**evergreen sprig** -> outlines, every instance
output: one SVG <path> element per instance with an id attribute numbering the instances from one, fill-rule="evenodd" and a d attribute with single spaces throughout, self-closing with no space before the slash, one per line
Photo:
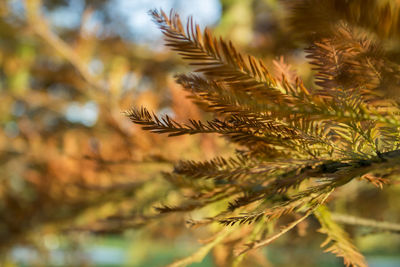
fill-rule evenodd
<path id="1" fill-rule="evenodd" d="M 367 35 L 357 33 L 350 23 L 343 22 L 334 24 L 335 30 L 316 39 L 306 51 L 310 60 L 316 71 L 316 88 L 306 88 L 300 78 L 295 76 L 287 77 L 283 71 L 281 77 L 273 77 L 262 61 L 240 54 L 232 43 L 214 37 L 207 28 L 202 32 L 190 17 L 187 26 L 183 26 L 178 15 L 172 11 L 168 17 L 163 11 L 153 10 L 151 15 L 165 36 L 166 44 L 196 68 L 195 73 L 178 75 L 176 81 L 188 92 L 199 107 L 214 114 L 215 119 L 204 122 L 190 119 L 188 123 L 180 123 L 167 116 L 159 117 L 144 108 L 131 110 L 126 113 L 133 122 L 152 132 L 168 134 L 172 136 L 191 134 L 218 133 L 239 146 L 237 156 L 229 158 L 220 157 L 202 162 L 188 160 L 177 163 L 173 172 L 164 176 L 178 188 L 192 189 L 187 199 L 177 206 L 165 205 L 156 209 L 163 213 L 192 211 L 220 201 L 227 203 L 227 209 L 202 221 L 190 220 L 191 225 L 203 225 L 214 222 L 227 226 L 250 224 L 269 223 L 285 216 L 301 214 L 299 218 L 274 235 L 263 240 L 256 237 L 250 240 L 244 235 L 241 240 L 248 243 L 242 253 L 268 244 L 314 214 L 321 223 L 321 232 L 329 236 L 323 245 L 330 245 L 327 250 L 343 258 L 346 265 L 366 266 L 365 260 L 352 244 L 346 233 L 330 219 L 329 212 L 323 205 L 335 190 L 358 178 L 381 188 L 398 174 L 400 157 L 398 132 L 400 108 L 397 102 L 390 99 L 392 87 L 385 86 L 398 76 L 399 67 L 387 58 L 378 41 L 369 39 Z M 299 1 L 294 10 L 302 10 L 313 1 Z M 304 22 L 301 17 L 294 17 L 293 21 Z"/>

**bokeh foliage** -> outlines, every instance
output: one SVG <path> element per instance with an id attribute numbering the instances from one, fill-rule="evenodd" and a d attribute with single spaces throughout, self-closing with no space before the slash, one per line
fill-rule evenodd
<path id="1" fill-rule="evenodd" d="M 122 112 L 133 106 L 144 106 L 161 114 L 170 114 L 178 121 L 193 119 L 210 119 L 210 115 L 201 111 L 188 99 L 180 86 L 175 84 L 173 76 L 188 69 L 176 55 L 167 50 L 150 48 L 133 42 L 119 33 L 129 30 L 122 18 L 116 18 L 109 10 L 111 1 L 84 1 L 84 9 L 79 26 L 62 28 L 51 24 L 50 15 L 59 8 L 68 5 L 70 1 L 10 0 L 0 2 L 0 93 L 1 97 L 0 166 L 1 179 L 0 196 L 0 246 L 3 263 L 15 264 L 16 260 L 11 256 L 14 248 L 24 245 L 40 253 L 35 263 L 40 266 L 50 262 L 51 240 L 55 237 L 65 242 L 66 251 L 75 251 L 65 264 L 74 266 L 90 264 L 81 249 L 92 237 L 116 235 L 128 242 L 136 237 L 140 239 L 146 249 L 139 254 L 133 251 L 129 264 L 145 265 L 151 250 L 159 244 L 166 244 L 183 237 L 198 245 L 194 239 L 202 240 L 211 252 L 214 266 L 229 266 L 240 262 L 234 259 L 231 248 L 242 237 L 251 234 L 251 226 L 235 232 L 233 228 L 222 234 L 230 237 L 229 242 L 218 244 L 221 239 L 208 239 L 222 227 L 213 224 L 195 229 L 187 229 L 183 226 L 188 218 L 193 220 L 213 215 L 227 208 L 224 202 L 217 202 L 202 209 L 170 215 L 156 210 L 164 205 L 178 205 L 186 199 L 191 190 L 177 188 L 160 174 L 171 171 L 178 159 L 208 160 L 216 156 L 231 156 L 235 148 L 215 135 L 180 136 L 171 138 L 147 133 L 131 123 Z M 339 24 L 344 22 L 359 27 L 372 40 L 383 40 L 383 49 L 394 64 L 398 64 L 398 1 L 370 1 L 364 6 L 360 0 L 347 5 L 347 1 L 299 1 L 297 6 L 290 5 L 289 1 L 263 0 L 242 1 L 236 0 L 222 0 L 223 14 L 214 32 L 230 40 L 241 50 L 262 58 L 275 77 L 285 74 L 291 83 L 290 77 L 301 76 L 306 87 L 314 87 L 313 71 L 305 59 L 304 49 L 313 41 L 326 37 Z M 313 219 L 299 224 L 296 229 L 264 250 L 251 251 L 248 257 L 240 259 L 243 266 L 319 266 L 323 265 L 340 266 L 341 262 L 315 252 L 324 237 L 314 231 L 319 228 L 317 220 Z M 338 213 L 396 222 L 400 221 L 399 190 L 395 183 L 381 190 L 365 183 L 353 183 L 335 193 L 335 201 L 329 208 Z M 376 229 L 349 225 L 345 227 L 364 253 L 395 254 L 400 250 L 400 241 Z M 391 96 L 396 97 L 397 85 L 388 77 L 382 87 L 391 84 Z M 271 221 L 265 234 L 272 233 L 276 223 Z M 104 20 L 93 23 L 94 16 L 100 16 Z M 339 76 L 344 81 L 352 81 L 352 77 Z M 191 254 L 176 252 L 173 257 Z M 289 216 L 284 221 L 288 223 L 293 219 Z M 301 252 L 306 247 L 316 248 Z M 256 225 L 256 231 L 265 230 Z"/>

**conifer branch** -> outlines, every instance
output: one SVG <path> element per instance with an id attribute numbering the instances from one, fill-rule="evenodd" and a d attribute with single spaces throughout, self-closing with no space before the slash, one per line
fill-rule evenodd
<path id="1" fill-rule="evenodd" d="M 244 58 L 235 48 L 231 42 L 227 43 L 221 39 L 219 41 L 213 37 L 208 29 L 205 29 L 203 35 L 198 25 L 194 24 L 193 19 L 189 18 L 185 32 L 178 14 L 171 11 L 169 17 L 162 11 L 152 10 L 151 15 L 164 34 L 168 46 L 181 55 L 183 59 L 191 61 L 191 65 L 200 66 L 195 72 L 200 72 L 211 78 L 222 81 L 233 88 L 264 99 L 269 102 L 281 101 L 286 98 L 276 87 L 276 83 L 269 73 L 262 61 L 257 60 L 250 56 L 247 57 L 247 63 Z"/>
<path id="2" fill-rule="evenodd" d="M 251 250 L 260 248 L 268 245 L 283 235 L 291 230 L 295 227 L 300 223 L 309 217 L 312 213 L 310 211 L 306 213 L 301 217 L 295 221 L 289 224 L 280 230 L 279 232 L 264 240 L 255 242 L 249 243 L 246 248 L 240 251 L 236 252 L 236 255 L 239 256 L 246 253 Z"/>
<path id="3" fill-rule="evenodd" d="M 213 37 L 207 28 L 203 33 L 190 17 L 185 29 L 178 15 L 171 11 L 170 15 L 155 10 L 150 13 L 164 35 L 167 45 L 196 67 L 196 72 L 201 74 L 178 75 L 175 81 L 190 93 L 190 98 L 204 110 L 212 112 L 216 119 L 204 122 L 190 119 L 188 123 L 180 123 L 167 116 L 156 116 L 144 108 L 128 111 L 127 116 L 146 130 L 171 136 L 206 133 L 218 133 L 240 147 L 236 157 L 226 158 L 219 157 L 205 161 L 184 160 L 175 165 L 173 172 L 165 174 L 165 178 L 178 188 L 190 192 L 178 205 L 157 207 L 160 213 L 187 212 L 210 205 L 220 200 L 227 201 L 228 208 L 214 216 L 190 223 L 195 226 L 217 222 L 225 226 L 249 224 L 259 221 L 269 221 L 287 214 L 304 212 L 303 216 L 267 239 L 259 238 L 248 245 L 241 253 L 270 244 L 314 213 L 321 224 L 321 231 L 327 235 L 328 250 L 343 258 L 346 265 L 365 266 L 365 260 L 352 244 L 345 232 L 337 225 L 322 205 L 333 191 L 356 179 L 364 180 L 380 188 L 390 183 L 400 170 L 400 104 L 393 100 L 387 101 L 390 95 L 389 91 L 397 86 L 393 77 L 400 78 L 400 67 L 386 58 L 379 42 L 359 33 L 348 23 L 335 24 L 323 34 L 315 38 L 312 46 L 306 51 L 316 71 L 316 89 L 306 88 L 301 79 L 291 72 L 284 62 L 276 63 L 280 77 L 276 78 L 270 75 L 262 62 L 251 57 L 246 58 L 237 51 L 232 44 Z M 331 6 L 332 1 L 325 1 L 321 5 Z M 298 3 L 297 8 L 305 7 Z"/>
<path id="4" fill-rule="evenodd" d="M 314 211 L 324 203 L 330 194 L 330 192 L 328 193 L 322 194 L 317 197 L 319 198 L 313 199 L 316 201 L 313 203 L 311 203 L 311 205 L 302 217 L 291 223 L 282 228 L 279 232 L 264 240 L 260 240 L 247 244 L 247 248 L 244 249 L 238 252 L 237 255 L 241 255 L 248 252 L 250 250 L 255 249 L 269 245 L 271 243 L 281 236 L 289 231 L 295 227 L 301 222 L 308 218 Z"/>

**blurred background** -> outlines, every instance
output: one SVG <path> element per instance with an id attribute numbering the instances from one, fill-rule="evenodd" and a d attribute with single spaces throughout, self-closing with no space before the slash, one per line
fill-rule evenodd
<path id="1" fill-rule="evenodd" d="M 278 74 L 282 71 L 296 71 L 308 85 L 312 84 L 310 68 L 304 60 L 304 43 L 294 39 L 285 22 L 286 10 L 281 1 L 274 0 L 52 0 L 1 0 L 0 8 L 0 266 L 162 266 L 194 252 L 209 235 L 209 229 L 187 229 L 183 227 L 188 216 L 160 215 L 153 208 L 164 202 L 172 203 L 182 197 L 161 175 L 163 171 L 170 171 L 174 162 L 180 159 L 202 160 L 231 154 L 236 149 L 214 135 L 185 136 L 170 138 L 144 132 L 125 117 L 123 112 L 134 106 L 144 106 L 160 114 L 168 114 L 179 120 L 210 118 L 187 99 L 184 92 L 174 82 L 174 74 L 190 71 L 190 67 L 164 47 L 161 34 L 147 13 L 150 9 L 161 8 L 168 13 L 172 7 L 184 18 L 190 15 L 203 27 L 208 26 L 218 35 L 231 40 L 242 51 L 264 59 L 267 65 Z M 323 237 L 311 230 L 307 234 L 296 233 L 284 237 L 268 248 L 252 253 L 246 266 L 342 266 L 341 260 L 318 249 Z M 399 236 L 382 233 L 357 233 L 356 242 L 372 266 L 400 266 L 399 258 L 400 244 Z M 389 214 L 380 214 L 382 206 L 398 201 L 399 190 L 391 189 L 383 194 L 372 188 L 368 191 L 370 202 L 359 203 L 359 208 L 384 218 Z M 226 250 L 217 247 L 202 263 L 192 266 L 225 266 Z M 198 218 L 205 217 L 211 211 L 201 210 L 189 215 Z M 388 213 L 398 211 L 398 207 L 389 207 Z"/>

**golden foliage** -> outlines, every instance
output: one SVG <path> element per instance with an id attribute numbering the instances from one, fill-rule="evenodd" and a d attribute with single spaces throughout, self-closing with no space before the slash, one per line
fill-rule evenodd
<path id="1" fill-rule="evenodd" d="M 228 158 L 220 157 L 204 162 L 186 161 L 179 162 L 172 173 L 166 173 L 165 177 L 178 188 L 184 188 L 190 192 L 186 201 L 182 201 L 181 206 L 163 206 L 157 209 L 163 213 L 200 209 L 218 201 L 229 203 L 227 208 L 216 215 L 202 220 L 190 220 L 189 225 L 196 226 L 217 222 L 225 226 L 253 224 L 263 225 L 277 219 L 299 213 L 301 217 L 267 239 L 259 239 L 254 226 L 254 235 L 242 253 L 267 245 L 291 229 L 314 213 L 321 223 L 321 231 L 329 236 L 326 242 L 332 244 L 327 250 L 344 258 L 346 265 L 366 266 L 365 260 L 352 244 L 345 232 L 329 218 L 329 212 L 322 207 L 331 193 L 356 178 L 361 178 L 381 188 L 387 181 L 371 174 L 384 173 L 387 177 L 395 173 L 395 167 L 399 154 L 398 146 L 399 108 L 398 102 L 390 99 L 393 81 L 398 76 L 398 65 L 386 57 L 378 41 L 371 41 L 366 34 L 359 33 L 351 26 L 354 21 L 331 24 L 332 32 L 323 34 L 323 38 L 316 39 L 306 51 L 311 64 L 316 66 L 316 83 L 318 87 L 310 89 L 281 62 L 275 62 L 280 77 L 273 77 L 262 61 L 240 54 L 232 43 L 216 38 L 206 28 L 203 33 L 190 17 L 185 28 L 177 15 L 172 10 L 170 15 L 154 10 L 151 14 L 165 36 L 166 44 L 197 68 L 193 71 L 199 74 L 177 75 L 177 82 L 190 94 L 190 98 L 201 108 L 214 114 L 215 119 L 207 122 L 192 120 L 185 124 L 179 123 L 167 116 L 160 118 L 143 108 L 129 110 L 126 115 L 136 124 L 143 125 L 143 129 L 159 133 L 167 133 L 171 136 L 187 134 L 218 133 L 239 146 L 236 157 Z M 299 1 L 295 9 L 297 13 L 315 1 Z M 334 5 L 329 1 L 320 1 L 318 5 Z M 240 236 L 242 243 L 249 239 L 244 236 Z M 302 17 L 294 17 L 293 21 L 302 21 Z"/>

